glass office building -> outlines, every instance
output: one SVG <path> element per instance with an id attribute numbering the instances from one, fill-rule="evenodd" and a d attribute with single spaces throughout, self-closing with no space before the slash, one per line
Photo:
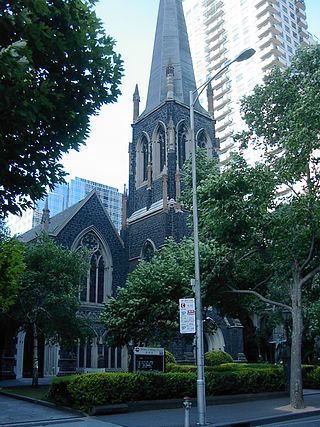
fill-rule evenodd
<path id="1" fill-rule="evenodd" d="M 56 186 L 54 190 L 48 193 L 48 205 L 51 217 L 55 215 L 83 199 L 92 190 L 96 191 L 102 203 L 106 209 L 116 229 L 120 232 L 122 216 L 122 195 L 116 188 L 81 178 L 76 177 L 66 184 L 60 184 Z M 46 200 L 44 199 L 37 202 L 33 210 L 29 210 L 23 213 L 22 217 L 15 216 L 11 215 L 8 219 L 7 223 L 12 235 L 19 234 L 27 231 L 41 222 L 42 215 Z"/>

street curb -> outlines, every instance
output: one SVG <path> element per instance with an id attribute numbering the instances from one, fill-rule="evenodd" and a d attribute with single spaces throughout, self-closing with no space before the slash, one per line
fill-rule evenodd
<path id="1" fill-rule="evenodd" d="M 260 418 L 259 419 L 255 418 L 239 421 L 234 422 L 226 424 L 227 423 L 211 423 L 208 420 L 208 427 L 257 427 L 274 423 L 288 421 L 302 418 L 306 418 L 318 415 L 320 415 L 320 409 L 305 412 L 288 414 L 278 415 Z"/>
<path id="2" fill-rule="evenodd" d="M 2 389 L 0 389 L 0 394 L 20 400 L 26 401 L 27 402 L 32 403 L 51 408 L 60 409 L 78 416 L 81 417 L 85 417 L 89 416 L 88 414 L 82 411 L 68 407 L 58 405 L 52 402 L 45 401 L 25 396 L 19 395 L 13 393 L 7 392 Z"/>

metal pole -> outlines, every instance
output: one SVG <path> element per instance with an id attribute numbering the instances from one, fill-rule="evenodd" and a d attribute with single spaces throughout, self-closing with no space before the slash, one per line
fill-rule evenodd
<path id="1" fill-rule="evenodd" d="M 203 330 L 202 308 L 201 287 L 200 278 L 199 245 L 198 220 L 197 191 L 196 166 L 196 147 L 195 134 L 194 111 L 194 107 L 200 96 L 206 87 L 225 70 L 229 68 L 231 64 L 249 59 L 256 51 L 251 48 L 243 51 L 235 58 L 231 61 L 227 61 L 225 65 L 213 76 L 201 85 L 198 89 L 189 92 L 190 114 L 190 136 L 192 147 L 192 166 L 193 220 L 194 246 L 195 281 L 196 327 L 196 344 L 197 366 L 197 398 L 198 420 L 198 426 L 206 426 L 206 405 L 205 388 L 204 365 L 204 353 Z"/>
<path id="2" fill-rule="evenodd" d="M 202 317 L 202 304 L 201 291 L 200 274 L 199 251 L 198 217 L 197 196 L 196 164 L 196 146 L 194 124 L 194 92 L 190 90 L 190 132 L 192 148 L 192 168 L 193 218 L 194 248 L 195 280 L 195 292 L 196 314 L 196 345 L 197 367 L 197 399 L 198 421 L 198 425 L 202 426 L 206 426 L 206 406 L 205 389 L 204 366 L 203 326 Z"/>
<path id="3" fill-rule="evenodd" d="M 191 398 L 187 397 L 184 397 L 183 405 L 185 410 L 185 414 L 184 427 L 190 427 L 190 412 L 192 405 Z"/>

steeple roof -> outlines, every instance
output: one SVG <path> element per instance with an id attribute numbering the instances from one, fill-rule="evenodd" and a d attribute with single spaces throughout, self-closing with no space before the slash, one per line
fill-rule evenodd
<path id="1" fill-rule="evenodd" d="M 147 114 L 167 99 L 168 88 L 167 85 L 167 77 L 168 69 L 173 70 L 174 99 L 186 105 L 189 105 L 189 90 L 196 90 L 196 86 L 188 37 L 182 4 L 182 0 L 160 0 L 155 38 L 149 83 L 146 107 L 143 115 Z M 204 110 L 198 104 L 197 109 Z"/>

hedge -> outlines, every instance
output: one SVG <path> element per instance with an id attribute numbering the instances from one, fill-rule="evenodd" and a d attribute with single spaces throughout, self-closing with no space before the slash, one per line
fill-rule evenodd
<path id="1" fill-rule="evenodd" d="M 81 408 L 87 410 L 94 406 L 142 400 L 151 400 L 181 398 L 185 396 L 196 397 L 196 372 L 169 372 L 167 373 L 100 373 L 76 375 L 54 379 L 49 392 L 49 398 L 56 403 Z M 221 372 L 210 369 L 205 374 L 207 396 L 214 395 L 275 391 L 284 390 L 284 373 L 282 368 L 250 368 L 231 371 Z"/>
<path id="2" fill-rule="evenodd" d="M 213 351 L 206 352 L 204 355 L 205 365 L 208 366 L 215 366 L 220 365 L 226 363 L 230 363 L 234 362 L 232 356 L 228 353 L 221 350 L 211 350 Z"/>

